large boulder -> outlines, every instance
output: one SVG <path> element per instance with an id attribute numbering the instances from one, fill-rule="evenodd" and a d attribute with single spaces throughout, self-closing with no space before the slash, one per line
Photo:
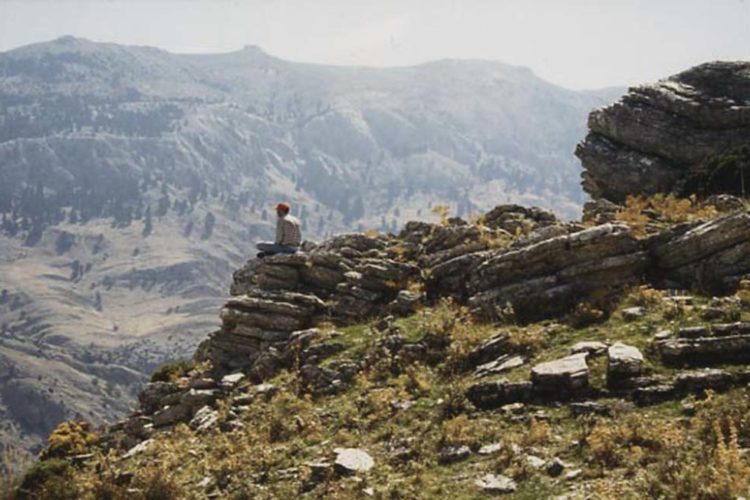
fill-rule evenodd
<path id="1" fill-rule="evenodd" d="M 642 353 L 636 347 L 618 342 L 608 348 L 607 353 L 607 382 L 610 387 L 615 387 L 625 385 L 630 378 L 637 377 L 641 374 L 644 359 Z"/>
<path id="2" fill-rule="evenodd" d="M 616 202 L 623 201 L 628 195 L 649 194 L 672 191 L 688 172 L 694 169 L 709 155 L 723 153 L 731 148 L 747 144 L 750 136 L 750 62 L 713 62 L 700 65 L 656 83 L 634 87 L 617 102 L 607 107 L 593 111 L 589 117 L 589 135 L 575 150 L 584 167 L 583 189 L 595 198 L 603 197 Z"/>

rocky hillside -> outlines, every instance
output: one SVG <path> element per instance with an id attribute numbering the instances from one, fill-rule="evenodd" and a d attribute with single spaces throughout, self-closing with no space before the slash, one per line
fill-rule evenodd
<path id="1" fill-rule="evenodd" d="M 750 62 L 713 62 L 700 65 L 658 82 L 633 88 L 616 103 L 591 113 L 588 124 L 590 132 L 575 152 L 584 166 L 583 189 L 595 198 L 601 197 L 616 202 L 623 201 L 627 195 L 662 193 L 676 191 L 685 194 L 697 192 L 746 193 L 744 175 L 750 175 L 750 84 Z"/>
<path id="2" fill-rule="evenodd" d="M 272 235 L 272 207 L 279 198 L 291 201 L 309 239 L 318 239 L 346 229 L 394 231 L 407 219 L 435 219 L 430 210 L 442 204 L 463 215 L 513 199 L 549 205 L 569 216 L 577 216 L 583 196 L 575 181 L 577 166 L 570 150 L 584 131 L 586 112 L 606 102 L 613 92 L 571 92 L 543 82 L 526 69 L 491 62 L 446 60 L 407 68 L 378 69 L 333 67 L 285 62 L 252 47 L 225 55 L 178 55 L 147 47 L 128 47 L 68 37 L 0 53 L 0 368 L 0 445 L 14 444 L 38 452 L 50 430 L 63 418 L 84 417 L 99 423 L 121 417 L 133 403 L 135 393 L 154 368 L 167 360 L 189 357 L 206 331 L 218 326 L 216 313 L 234 270 L 251 254 L 254 242 Z"/>
<path id="3" fill-rule="evenodd" d="M 645 182 L 620 194 L 600 193 L 585 206 L 582 221 L 563 221 L 544 209 L 505 204 L 472 219 L 442 215 L 440 222 L 408 222 L 397 235 L 382 232 L 349 233 L 306 244 L 299 254 L 249 261 L 237 270 L 217 328 L 198 346 L 192 361 L 160 367 L 139 397 L 138 410 L 101 431 L 82 421 L 63 424 L 52 433 L 39 463 L 26 473 L 14 495 L 126 498 L 242 497 L 259 498 L 313 497 L 470 498 L 506 493 L 521 498 L 569 497 L 578 498 L 733 498 L 750 495 L 750 397 L 747 386 L 750 381 L 750 215 L 744 199 L 716 192 L 744 181 L 746 153 L 740 143 L 722 142 L 686 170 L 686 174 L 651 197 L 638 196 Z M 711 63 L 678 75 L 675 80 L 728 67 L 730 85 L 693 78 L 694 86 L 719 103 L 732 98 L 748 77 L 738 64 Z M 592 133 L 579 149 L 591 180 L 603 185 L 608 177 L 594 171 L 585 156 L 594 141 L 609 141 Z M 696 104 L 694 116 L 710 116 L 717 106 Z M 146 184 L 171 198 L 172 186 Z M 661 191 L 701 195 L 681 198 Z M 627 179 L 635 169 L 621 165 Z"/>
<path id="4" fill-rule="evenodd" d="M 199 347 L 193 362 L 159 369 L 140 396 L 140 410 L 97 435 L 86 424 L 68 423 L 55 430 L 39 464 L 22 480 L 19 497 L 60 490 L 74 496 L 285 498 L 289 497 L 476 498 L 504 493 L 517 498 L 592 497 L 732 498 L 750 493 L 749 424 L 750 290 L 750 215 L 741 200 L 723 196 L 701 203 L 673 198 L 653 198 L 647 208 L 628 204 L 608 222 L 595 221 L 608 215 L 590 206 L 583 223 L 562 223 L 547 211 L 500 205 L 473 224 L 455 217 L 435 224 L 408 223 L 398 236 L 353 234 L 337 236 L 294 255 L 251 260 L 235 273 L 231 294 L 221 313 L 222 326 Z"/>

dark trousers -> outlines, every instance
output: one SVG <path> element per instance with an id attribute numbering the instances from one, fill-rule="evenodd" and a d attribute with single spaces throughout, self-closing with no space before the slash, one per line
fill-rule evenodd
<path id="1" fill-rule="evenodd" d="M 259 242 L 256 246 L 259 251 L 262 252 L 263 256 L 269 256 L 279 254 L 292 254 L 296 253 L 297 249 L 296 247 L 268 242 Z"/>

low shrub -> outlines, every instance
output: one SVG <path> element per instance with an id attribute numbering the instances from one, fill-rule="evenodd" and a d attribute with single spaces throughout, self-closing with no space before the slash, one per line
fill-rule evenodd
<path id="1" fill-rule="evenodd" d="M 53 430 L 48 439 L 48 445 L 40 454 L 39 458 L 44 461 L 54 458 L 62 458 L 87 453 L 90 449 L 98 440 L 98 435 L 93 431 L 90 423 L 86 421 L 68 421 L 60 424 Z"/>
<path id="2" fill-rule="evenodd" d="M 80 497 L 80 492 L 73 478 L 73 468 L 67 460 L 56 458 L 39 461 L 27 471 L 16 494 L 16 499 L 20 500 L 42 498 L 53 498 L 63 500 L 74 500 Z"/>
<path id="3" fill-rule="evenodd" d="M 151 382 L 173 382 L 179 378 L 184 376 L 194 367 L 191 361 L 178 361 L 165 364 L 159 367 L 151 376 Z"/>

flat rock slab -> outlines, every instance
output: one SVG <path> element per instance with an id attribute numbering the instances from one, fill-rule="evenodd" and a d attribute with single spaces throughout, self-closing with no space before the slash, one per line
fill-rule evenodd
<path id="1" fill-rule="evenodd" d="M 532 383 L 527 381 L 512 382 L 504 379 L 494 381 L 475 383 L 467 389 L 466 394 L 467 398 L 478 408 L 483 409 L 488 409 L 497 408 L 507 404 L 526 401 L 531 397 L 532 389 Z"/>
<path id="2" fill-rule="evenodd" d="M 636 307 L 625 308 L 622 312 L 623 319 L 626 321 L 634 321 L 644 316 L 645 314 L 645 308 L 638 306 Z"/>
<path id="3" fill-rule="evenodd" d="M 445 465 L 457 462 L 464 460 L 470 456 L 471 452 L 470 447 L 463 445 L 465 446 L 447 446 L 441 450 L 438 458 L 440 463 Z"/>
<path id="4" fill-rule="evenodd" d="M 374 460 L 368 453 L 363 450 L 355 448 L 335 448 L 336 458 L 334 464 L 337 470 L 341 473 L 347 473 L 368 472 L 374 465 Z"/>
<path id="5" fill-rule="evenodd" d="M 475 481 L 475 485 L 485 492 L 492 494 L 506 494 L 514 492 L 517 488 L 516 482 L 510 478 L 504 475 L 486 474 Z"/>
<path id="6" fill-rule="evenodd" d="M 222 378 L 221 383 L 222 387 L 231 389 L 242 381 L 245 377 L 244 373 L 238 372 L 227 375 Z"/>
<path id="7" fill-rule="evenodd" d="M 570 351 L 571 355 L 584 353 L 588 355 L 597 355 L 602 354 L 606 351 L 608 347 L 605 343 L 598 341 L 582 341 L 578 342 L 572 346 Z"/>
<path id="8" fill-rule="evenodd" d="M 532 370 L 531 378 L 535 390 L 552 393 L 561 391 L 574 392 L 588 388 L 588 377 L 589 371 L 586 361 L 586 354 L 581 353 L 536 365 Z"/>
<path id="9" fill-rule="evenodd" d="M 478 451 L 478 454 L 483 455 L 491 455 L 495 454 L 499 452 L 503 449 L 503 443 L 496 442 L 481 446 Z"/>
<path id="10" fill-rule="evenodd" d="M 479 378 L 490 375 L 499 374 L 512 369 L 524 365 L 524 359 L 520 356 L 515 356 L 505 355 L 495 360 L 478 366 L 474 373 L 474 377 Z"/>

